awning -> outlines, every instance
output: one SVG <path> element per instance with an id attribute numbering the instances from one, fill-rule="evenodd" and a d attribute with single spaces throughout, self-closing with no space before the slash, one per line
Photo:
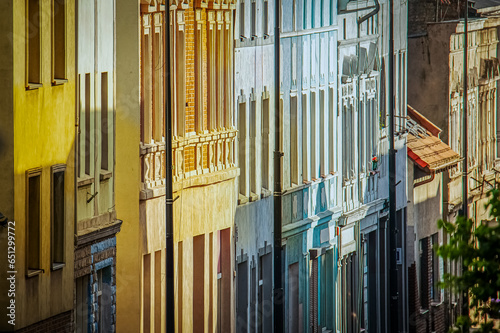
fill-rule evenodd
<path id="1" fill-rule="evenodd" d="M 409 132 L 407 139 L 407 152 L 412 161 L 425 171 L 435 173 L 444 171 L 449 168 L 455 166 L 461 159 L 460 155 L 453 150 L 437 136 L 431 132 L 437 133 L 437 127 L 421 115 L 413 108 L 408 107 L 408 111 L 409 118 L 407 122 L 407 128 Z M 421 121 L 425 119 L 425 122 Z"/>

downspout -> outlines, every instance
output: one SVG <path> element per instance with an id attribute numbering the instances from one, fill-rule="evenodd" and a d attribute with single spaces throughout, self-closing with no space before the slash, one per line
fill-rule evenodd
<path id="1" fill-rule="evenodd" d="M 166 102 L 165 103 L 165 128 L 166 132 L 165 139 L 165 164 L 166 173 L 165 178 L 166 219 L 165 223 L 166 251 L 166 305 L 165 309 L 166 315 L 166 333 L 175 333 L 174 273 L 173 236 L 173 200 L 172 151 L 172 123 L 171 88 L 170 68 L 171 62 L 170 39 L 170 5 L 166 2 L 165 7 L 164 31 L 165 35 L 165 53 L 164 78 Z"/>
<path id="2" fill-rule="evenodd" d="M 388 103 L 389 119 L 389 215 L 389 231 L 388 235 L 389 241 L 389 291 L 389 301 L 390 305 L 389 316 L 389 328 L 387 331 L 393 333 L 398 333 L 400 325 L 399 318 L 399 312 L 400 298 L 398 284 L 399 269 L 397 263 L 397 252 L 398 242 L 400 238 L 400 231 L 397 225 L 396 212 L 396 154 L 394 138 L 395 130 L 394 106 L 395 108 L 394 82 L 394 0 L 388 0 L 389 10 L 389 22 L 388 77 L 389 88 L 388 91 L 389 99 Z"/>
<path id="3" fill-rule="evenodd" d="M 374 0 L 375 2 L 375 6 L 374 10 L 359 18 L 358 21 L 358 37 L 359 35 L 359 26 L 365 21 L 371 17 L 375 15 L 379 12 L 380 8 L 380 4 L 379 4 L 378 0 Z"/>
<path id="4" fill-rule="evenodd" d="M 79 123 L 79 101 L 75 99 L 75 129 L 74 152 L 74 245 L 77 246 L 77 196 L 78 190 L 77 186 L 78 168 L 79 143 L 78 139 L 80 130 Z M 76 70 L 75 75 L 75 96 L 79 96 L 77 97 L 80 98 L 79 93 L 79 86 L 80 86 L 78 70 L 78 9 L 78 1 L 76 1 L 75 4 L 74 18 L 75 22 L 75 50 L 76 48 L 75 57 L 75 66 Z"/>
<path id="5" fill-rule="evenodd" d="M 431 177 L 422 181 L 416 183 L 412 186 L 415 188 L 419 186 L 424 185 L 431 182 L 435 179 L 435 171 L 431 171 Z"/>
<path id="6" fill-rule="evenodd" d="M 463 156 L 462 181 L 462 214 L 466 220 L 469 218 L 468 213 L 468 135 L 468 90 L 468 0 L 465 0 L 464 9 L 465 7 L 464 22 L 464 45 L 463 68 L 463 74 L 464 78 L 463 83 L 463 101 L 462 124 L 462 146 Z M 461 316 L 469 316 L 469 304 L 468 289 L 464 288 L 461 296 L 462 300 L 461 309 Z M 462 268 L 462 273 L 468 271 L 468 266 L 465 265 L 462 258 L 461 266 Z M 465 326 L 463 331 L 469 333 L 469 327 Z"/>
<path id="7" fill-rule="evenodd" d="M 274 217 L 274 288 L 273 296 L 274 314 L 274 333 L 284 333 L 284 292 L 282 284 L 282 197 L 282 190 L 281 173 L 283 152 L 281 150 L 281 134 L 279 130 L 281 121 L 280 108 L 280 8 L 281 0 L 275 0 L 275 28 L 274 35 L 275 59 L 274 57 L 275 65 L 274 79 L 275 89 L 275 115 L 275 125 L 274 170 L 274 209 L 273 213 Z"/>

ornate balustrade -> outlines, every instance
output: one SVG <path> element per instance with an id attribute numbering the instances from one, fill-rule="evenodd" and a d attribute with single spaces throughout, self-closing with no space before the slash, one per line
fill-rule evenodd
<path id="1" fill-rule="evenodd" d="M 234 145 L 237 131 L 233 129 L 191 136 L 174 138 L 172 145 L 173 173 L 173 179 L 174 183 L 179 182 L 194 176 L 213 173 L 235 167 L 234 152 Z M 159 195 L 165 185 L 165 142 L 159 142 L 151 144 L 141 144 L 140 149 L 141 171 L 141 190 L 144 191 L 157 189 Z"/>

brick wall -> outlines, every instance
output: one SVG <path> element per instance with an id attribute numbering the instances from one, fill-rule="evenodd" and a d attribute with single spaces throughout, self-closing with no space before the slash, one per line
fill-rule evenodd
<path id="1" fill-rule="evenodd" d="M 424 246 L 423 256 L 427 258 L 427 265 L 423 267 L 422 275 L 426 277 L 422 282 L 422 287 L 425 290 L 424 297 L 426 297 L 426 302 L 421 302 L 421 294 L 418 283 L 418 273 L 415 262 L 408 268 L 409 301 L 409 308 L 410 312 L 409 325 L 409 329 L 410 333 L 431 333 L 429 332 L 443 333 L 447 332 L 445 317 L 445 303 L 433 303 L 430 292 L 430 287 L 432 283 L 432 245 L 431 236 L 424 239 L 427 244 L 427 251 Z M 426 303 L 429 305 L 424 309 L 422 309 L 422 303 Z"/>
<path id="2" fill-rule="evenodd" d="M 409 0 L 408 19 L 408 35 L 420 34 L 426 32 L 426 23 L 431 22 L 450 20 L 458 19 L 458 11 L 457 1 L 450 1 L 450 4 L 444 4 L 439 0 Z"/>
<path id="3" fill-rule="evenodd" d="M 55 332 L 60 333 L 73 332 L 73 311 L 67 311 L 37 323 L 16 331 L 16 332 L 21 333 L 36 333 Z"/>
<path id="4" fill-rule="evenodd" d="M 97 276 L 97 271 L 103 268 L 110 267 L 111 279 L 110 283 L 112 291 L 111 300 L 111 316 L 110 320 L 111 326 L 110 332 L 114 332 L 116 323 L 116 236 L 106 238 L 83 245 L 75 250 L 75 280 L 80 277 L 86 275 L 90 275 L 89 280 L 91 292 L 89 302 L 93 303 L 92 309 L 92 313 L 89 314 L 93 329 L 93 332 L 97 332 L 97 325 L 96 318 L 98 317 Z M 74 295 L 74 304 L 75 310 L 77 305 L 76 292 Z"/>

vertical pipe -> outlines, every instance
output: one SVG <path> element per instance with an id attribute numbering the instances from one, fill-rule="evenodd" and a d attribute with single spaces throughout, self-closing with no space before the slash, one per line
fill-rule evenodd
<path id="1" fill-rule="evenodd" d="M 281 121 L 280 108 L 280 0 L 275 0 L 275 30 L 274 34 L 275 52 L 275 71 L 274 75 L 275 87 L 275 134 L 274 167 L 274 301 L 274 333 L 284 333 L 284 295 L 282 283 L 282 248 L 281 244 L 282 224 L 281 214 L 282 208 L 282 196 L 281 166 L 283 153 L 281 151 L 281 140 L 280 125 Z"/>
<path id="2" fill-rule="evenodd" d="M 399 231 L 397 226 L 396 213 L 396 155 L 394 139 L 395 126 L 394 107 L 394 27 L 393 0 L 389 0 L 389 8 L 390 12 L 389 21 L 389 42 L 388 61 L 389 85 L 388 89 L 389 97 L 389 101 L 388 106 L 389 110 L 389 245 L 390 249 L 389 253 L 390 305 L 390 320 L 389 324 L 390 328 L 389 332 L 399 332 L 399 300 L 398 285 L 397 250 Z"/>
<path id="3" fill-rule="evenodd" d="M 164 22 L 164 26 L 163 30 L 165 35 L 164 40 L 164 59 L 165 63 L 164 68 L 164 81 L 166 101 L 165 102 L 165 127 L 166 133 L 165 137 L 166 181 L 165 195 L 166 199 L 166 255 L 166 313 L 166 333 L 175 333 L 175 318 L 174 295 L 174 267 L 173 244 L 173 188 L 172 165 L 172 120 L 171 89 L 170 66 L 171 62 L 170 41 L 170 7 L 169 2 L 166 2 L 165 7 Z"/>
<path id="4" fill-rule="evenodd" d="M 464 21 L 464 56 L 463 73 L 464 77 L 463 84 L 463 102 L 462 125 L 462 150 L 463 154 L 462 187 L 462 213 L 466 220 L 468 217 L 468 150 L 468 121 L 467 117 L 468 109 L 468 1 L 466 0 L 464 6 L 465 6 Z M 464 289 L 462 292 L 462 307 L 461 312 L 462 316 L 468 316 L 469 311 L 468 306 L 468 290 Z M 462 272 L 466 271 L 468 267 L 464 265 L 462 260 Z M 468 327 L 464 330 L 468 333 Z"/>

